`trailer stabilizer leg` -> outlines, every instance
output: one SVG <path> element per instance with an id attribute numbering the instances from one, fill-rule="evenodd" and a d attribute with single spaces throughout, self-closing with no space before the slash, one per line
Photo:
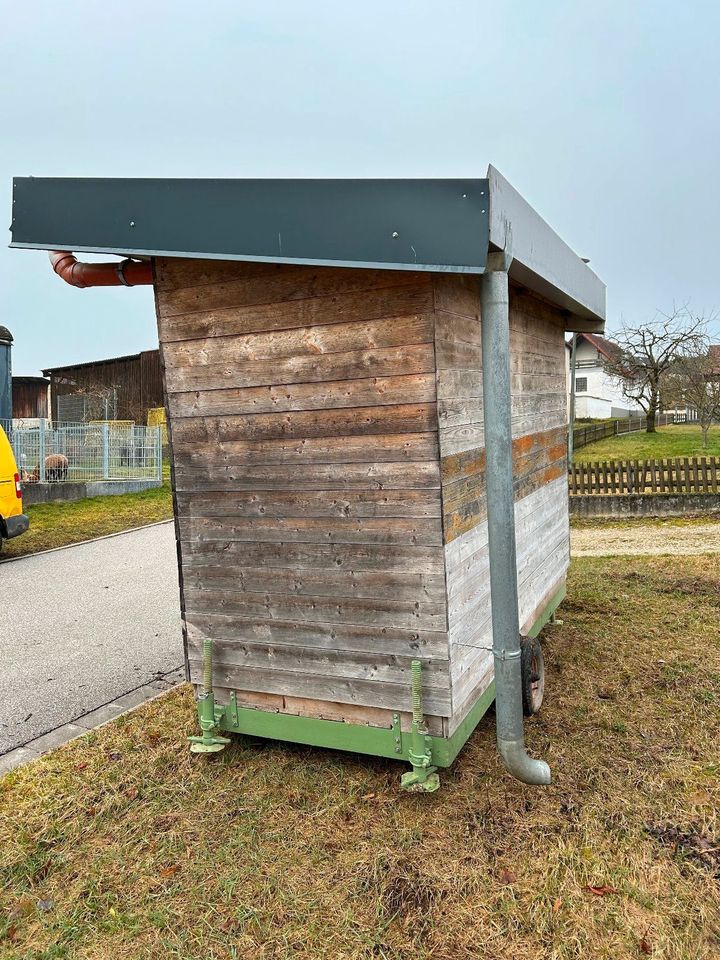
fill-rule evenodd
<path id="1" fill-rule="evenodd" d="M 199 725 L 202 731 L 202 736 L 192 736 L 188 738 L 191 744 L 190 751 L 196 753 L 212 753 L 222 751 L 225 746 L 231 742 L 229 738 L 219 736 L 217 732 L 219 723 L 225 712 L 225 707 L 215 705 L 213 686 L 213 643 L 211 637 L 204 637 L 203 642 L 203 666 L 202 691 L 198 698 L 197 705 Z"/>
<path id="2" fill-rule="evenodd" d="M 440 781 L 437 769 L 432 763 L 431 750 L 430 746 L 431 738 L 426 736 L 426 731 L 412 729 L 413 746 L 409 753 L 409 760 L 412 766 L 412 770 L 402 775 L 401 780 L 401 788 L 406 791 L 432 793 L 439 789 Z M 419 739 L 421 753 L 417 751 L 415 741 L 416 735 Z"/>
<path id="3" fill-rule="evenodd" d="M 432 741 L 424 721 L 422 701 L 421 662 L 414 659 L 411 666 L 411 685 L 413 718 L 411 730 L 411 746 L 408 757 L 413 769 L 401 777 L 401 789 L 411 792 L 436 792 L 439 788 L 440 782 L 436 767 L 432 763 Z"/>
<path id="4" fill-rule="evenodd" d="M 191 744 L 190 749 L 192 753 L 210 753 L 222 751 L 225 746 L 231 742 L 229 738 L 220 736 L 216 733 L 219 721 L 223 715 L 225 709 L 221 706 L 215 706 L 214 697 L 212 693 L 201 694 L 198 700 L 198 714 L 199 724 L 202 731 L 202 736 L 192 736 L 188 738 Z"/>

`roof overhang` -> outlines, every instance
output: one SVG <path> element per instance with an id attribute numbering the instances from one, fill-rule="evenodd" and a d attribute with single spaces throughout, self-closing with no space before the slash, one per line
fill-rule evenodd
<path id="1" fill-rule="evenodd" d="M 510 278 L 566 310 L 566 329 L 603 331 L 605 316 L 605 287 L 599 279 L 492 166 L 486 178 L 442 180 L 246 180 L 15 178 L 13 196 L 12 247 L 145 257 L 162 256 L 306 264 L 310 265 L 483 274 L 489 248 L 511 249 Z"/>
<path id="2" fill-rule="evenodd" d="M 490 243 L 499 250 L 509 249 L 513 259 L 508 273 L 512 279 L 565 309 L 568 313 L 566 330 L 578 332 L 603 332 L 606 316 L 606 286 L 583 259 L 576 254 L 496 169 L 490 166 L 488 172 L 490 199 Z"/>

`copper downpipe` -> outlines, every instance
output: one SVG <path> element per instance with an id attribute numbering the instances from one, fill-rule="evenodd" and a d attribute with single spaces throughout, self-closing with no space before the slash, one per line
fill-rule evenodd
<path id="1" fill-rule="evenodd" d="M 49 258 L 55 273 L 71 285 L 81 288 L 100 286 L 122 286 L 149 285 L 153 283 L 152 268 L 150 263 L 126 259 L 117 263 L 88 263 L 78 261 L 73 253 L 64 251 L 49 251 Z"/>

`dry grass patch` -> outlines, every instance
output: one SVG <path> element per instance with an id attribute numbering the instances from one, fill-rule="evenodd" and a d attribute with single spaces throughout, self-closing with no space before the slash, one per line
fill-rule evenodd
<path id="1" fill-rule="evenodd" d="M 715 591 L 720 582 L 720 558 L 575 560 L 561 626 L 545 630 L 549 698 L 541 714 L 527 724 L 530 748 L 550 761 L 556 780 L 547 790 L 525 788 L 504 774 L 495 752 L 493 716 L 485 718 L 435 795 L 423 797 L 398 792 L 400 764 L 302 747 L 238 739 L 224 753 L 211 758 L 190 756 L 183 738 L 195 727 L 191 694 L 184 688 L 0 780 L 3 899 L 0 956 L 25 960 L 177 958 L 384 958 L 388 960 L 518 960 L 657 957 L 672 960 L 710 960 L 720 953 L 720 883 L 716 850 L 720 843 L 719 732 L 720 666 Z"/>

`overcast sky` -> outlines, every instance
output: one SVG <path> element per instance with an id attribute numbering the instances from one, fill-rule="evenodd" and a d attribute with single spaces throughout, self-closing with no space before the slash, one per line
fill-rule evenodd
<path id="1" fill-rule="evenodd" d="M 76 2 L 65 4 L 0 0 L 0 202 L 10 223 L 12 176 L 367 177 L 479 177 L 491 161 L 579 254 L 586 256 L 607 285 L 610 328 L 622 316 L 635 322 L 687 299 L 698 312 L 720 307 L 717 235 L 720 223 L 720 74 L 717 57 L 720 5 L 702 0 L 589 2 L 540 0 L 444 2 L 365 0 L 361 3 L 267 0 Z M 157 345 L 150 288 L 74 290 L 53 276 L 44 253 L 9 249 L 0 245 L 0 321 L 15 333 L 14 373 L 35 374 L 43 367 L 130 353 Z"/>

